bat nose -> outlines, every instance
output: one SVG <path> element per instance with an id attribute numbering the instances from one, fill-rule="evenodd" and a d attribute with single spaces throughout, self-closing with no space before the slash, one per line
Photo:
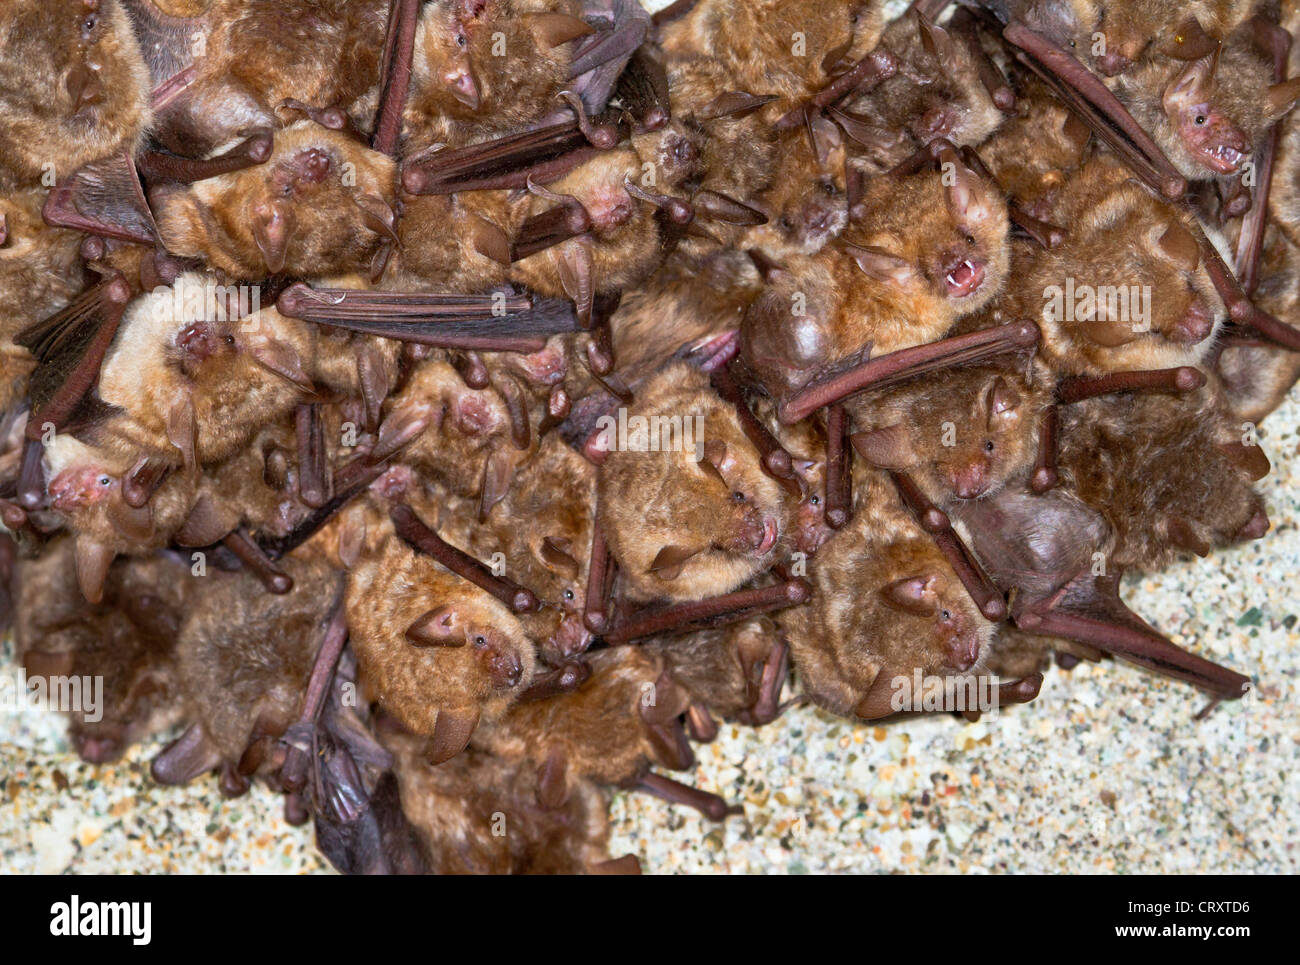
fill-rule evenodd
<path id="1" fill-rule="evenodd" d="M 979 639 L 974 631 L 970 630 L 955 636 L 948 644 L 948 665 L 957 671 L 967 671 L 978 661 L 980 649 Z"/>
<path id="2" fill-rule="evenodd" d="M 515 687 L 519 682 L 522 676 L 522 665 L 517 654 L 512 651 L 507 653 L 493 647 L 487 659 L 489 674 L 492 679 L 493 685 L 498 689 L 509 689 Z"/>
<path id="3" fill-rule="evenodd" d="M 1213 327 L 1213 318 L 1202 302 L 1198 299 L 1192 303 L 1182 317 L 1176 324 L 1170 337 L 1175 341 L 1187 344 L 1197 344 L 1209 336 Z"/>
<path id="4" fill-rule="evenodd" d="M 953 477 L 953 486 L 954 492 L 960 499 L 972 499 L 982 494 L 988 489 L 989 483 L 987 467 L 983 460 L 975 460 L 958 470 Z"/>
<path id="5" fill-rule="evenodd" d="M 60 475 L 51 481 L 48 488 L 51 506 L 56 510 L 65 511 L 74 510 L 83 506 L 87 502 L 86 489 L 75 476 Z"/>
<path id="6" fill-rule="evenodd" d="M 1097 57 L 1095 62 L 1098 69 L 1104 76 L 1113 77 L 1129 68 L 1132 64 L 1132 60 L 1123 54 L 1112 49 Z"/>
<path id="7" fill-rule="evenodd" d="M 104 89 L 98 73 L 100 68 L 98 63 L 78 63 L 70 73 L 67 82 L 67 88 L 74 104 L 74 112 L 84 107 L 99 103 L 103 99 Z"/>

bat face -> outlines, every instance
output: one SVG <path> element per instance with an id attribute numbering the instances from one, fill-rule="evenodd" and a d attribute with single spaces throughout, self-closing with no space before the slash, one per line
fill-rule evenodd
<path id="1" fill-rule="evenodd" d="M 1024 475 L 1035 457 L 1038 420 L 1049 398 L 1045 385 L 1031 386 L 1013 372 L 976 368 L 954 370 L 863 402 L 852 408 L 856 425 L 881 425 L 854 444 L 874 465 L 908 472 L 929 498 L 940 504 L 993 495 L 1009 482 Z"/>
<path id="2" fill-rule="evenodd" d="M 554 95 L 563 87 L 570 57 L 567 42 L 557 40 L 581 28 L 578 5 L 567 0 L 456 0 L 424 6 L 416 41 L 415 70 L 416 88 L 412 93 L 411 107 L 423 115 L 507 126 L 538 117 L 554 109 Z M 565 31 L 559 17 L 574 18 Z"/>
<path id="3" fill-rule="evenodd" d="M 392 160 L 359 144 L 346 135 L 305 121 L 277 133 L 272 157 L 265 164 L 198 182 L 188 188 L 168 184 L 151 192 L 160 233 L 172 253 L 204 258 L 214 267 L 237 279 L 258 280 L 283 272 L 299 277 L 314 278 L 370 271 L 384 242 L 397 239 L 394 228 L 395 170 Z"/>
<path id="4" fill-rule="evenodd" d="M 895 677 L 911 678 L 917 668 L 925 675 L 948 677 L 979 673 L 994 626 L 983 618 L 937 549 L 926 538 L 903 538 L 883 546 L 870 543 L 862 512 L 856 521 L 823 546 L 811 574 L 816 588 L 810 604 L 784 612 L 777 620 L 786 629 L 805 692 L 826 709 L 867 719 L 888 716 L 900 709 L 891 705 L 897 689 Z"/>
<path id="5" fill-rule="evenodd" d="M 1237 171 L 1250 152 L 1251 146 L 1246 134 L 1216 101 L 1216 92 L 1210 72 L 1214 60 L 1207 58 L 1189 65 L 1171 83 L 1164 93 L 1163 104 L 1168 121 L 1186 153 L 1200 166 L 1216 174 L 1229 175 Z"/>
<path id="6" fill-rule="evenodd" d="M 884 176 L 869 180 L 863 199 L 868 215 L 845 230 L 844 239 L 855 247 L 847 249 L 867 274 L 896 288 L 906 304 L 927 304 L 951 319 L 981 309 L 1004 285 L 1009 264 L 1007 209 L 996 189 L 954 158 L 940 171 L 898 181 Z M 857 247 L 884 253 L 888 259 L 859 257 Z"/>
<path id="7" fill-rule="evenodd" d="M 710 391 L 706 375 L 682 363 L 666 369 L 646 386 L 629 418 L 658 416 L 662 421 L 677 416 L 681 425 L 704 426 L 699 448 L 680 446 L 666 452 L 661 439 L 642 440 L 647 447 L 659 443 L 661 451 L 637 451 L 631 447 L 639 444 L 634 431 L 627 433 L 627 451 L 610 451 L 599 471 L 599 511 L 602 529 L 621 568 L 627 593 L 641 600 L 665 598 L 679 602 L 727 593 L 774 563 L 790 524 L 779 485 L 761 471 L 758 454 L 745 436 L 732 410 Z M 648 506 L 645 496 L 652 491 L 663 495 Z"/>
<path id="8" fill-rule="evenodd" d="M 532 678 L 536 655 L 518 620 L 506 607 L 474 585 L 437 568 L 430 558 L 414 554 L 394 536 L 375 555 L 362 559 L 350 573 L 346 597 L 349 626 L 362 675 L 378 688 L 384 707 L 409 730 L 444 744 L 447 758 L 462 749 L 481 716 L 489 720 L 500 715 Z"/>
<path id="9" fill-rule="evenodd" d="M 1193 233 L 1180 216 L 1131 183 L 1116 180 L 1107 184 L 1101 166 L 1092 161 L 1062 199 L 1064 210 L 1078 210 L 1081 216 L 1068 222 L 1073 226 L 1063 247 L 1036 255 L 1037 266 L 1023 288 L 1031 297 L 1041 292 L 1042 301 L 1030 306 L 1044 331 L 1044 351 L 1053 359 L 1068 359 L 1067 368 L 1081 361 L 1089 371 L 1114 371 L 1194 365 L 1205 356 L 1227 315 L 1202 262 Z"/>
<path id="10" fill-rule="evenodd" d="M 120 151 L 134 152 L 149 120 L 149 76 L 127 16 L 116 0 L 58 0 L 52 3 L 18 0 L 8 6 L 0 34 L 0 149 L 0 178 L 35 186 L 51 164 L 60 179 L 86 162 Z"/>

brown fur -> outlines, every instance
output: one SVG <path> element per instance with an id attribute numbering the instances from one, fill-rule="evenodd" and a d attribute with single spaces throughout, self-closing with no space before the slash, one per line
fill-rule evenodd
<path id="1" fill-rule="evenodd" d="M 1239 420 L 1224 409 L 1221 391 L 1212 383 L 1190 398 L 1151 393 L 1098 398 L 1063 409 L 1059 466 L 1063 483 L 1105 516 L 1117 535 L 1113 563 L 1124 568 L 1157 569 L 1169 563 L 1177 553 L 1201 542 L 1207 550 L 1261 535 L 1243 532 L 1263 510 L 1263 502 L 1252 486 L 1255 470 L 1268 468 L 1261 449 L 1249 446 L 1244 457 L 1220 448 L 1244 443 Z"/>
<path id="2" fill-rule="evenodd" d="M 980 673 L 994 626 L 982 616 L 934 544 L 919 532 L 886 542 L 878 537 L 871 514 L 860 510 L 854 520 L 821 549 L 809 575 L 815 589 L 810 604 L 783 612 L 777 619 L 788 636 L 802 691 L 817 704 L 837 714 L 870 718 L 891 715 L 892 678 L 910 676 L 917 667 L 926 675 L 958 676 Z M 924 603 L 931 611 L 922 616 L 893 604 L 882 591 L 897 581 L 917 579 L 925 583 Z"/>
<path id="3" fill-rule="evenodd" d="M 412 732 L 433 737 L 440 715 L 449 714 L 463 719 L 498 718 L 532 679 L 535 660 L 534 648 L 510 610 L 483 591 L 411 550 L 395 536 L 386 539 L 377 554 L 362 559 L 349 575 L 347 593 L 348 622 L 362 677 L 377 691 L 381 705 Z M 465 645 L 418 647 L 407 640 L 406 630 L 426 613 L 444 607 L 457 629 L 464 629 Z M 513 664 L 514 673 L 495 672 L 492 665 Z"/>
<path id="4" fill-rule="evenodd" d="M 607 797 L 588 781 L 575 781 L 572 793 L 561 809 L 546 809 L 537 802 L 535 769 L 472 749 L 441 765 L 432 765 L 425 759 L 419 741 L 403 735 L 384 735 L 385 743 L 394 756 L 394 770 L 398 778 L 404 813 L 417 829 L 433 874 L 587 874 L 608 858 Z"/>
<path id="5" fill-rule="evenodd" d="M 1005 485 L 1023 481 L 1035 459 L 1040 420 L 1052 395 L 1041 377 L 1031 385 L 1011 367 L 983 366 L 957 369 L 919 379 L 894 389 L 849 400 L 855 431 L 871 433 L 870 444 L 882 467 L 905 470 L 931 500 L 943 506 L 955 499 L 981 497 L 994 494 Z"/>
<path id="6" fill-rule="evenodd" d="M 600 468 L 598 511 L 601 528 L 620 567 L 622 592 L 634 600 L 693 600 L 730 592 L 781 559 L 790 534 L 790 510 L 780 486 L 761 472 L 758 454 L 743 433 L 732 408 L 712 393 L 705 374 L 685 363 L 670 364 L 641 390 L 627 418 L 638 416 L 686 419 L 698 415 L 703 419 L 703 444 L 725 445 L 721 480 L 696 461 L 695 451 L 611 451 Z M 651 572 L 651 566 L 665 548 L 693 553 L 676 576 Z M 629 427 L 629 448 L 636 442 Z"/>
<path id="7" fill-rule="evenodd" d="M 209 568 L 207 576 L 201 577 L 195 602 L 186 618 L 177 647 L 178 664 L 190 719 L 201 726 L 204 736 L 226 766 L 236 764 L 255 736 L 279 736 L 298 718 L 307 681 L 333 607 L 341 593 L 337 573 L 321 561 L 289 556 L 280 563 L 294 581 L 294 588 L 285 595 L 269 595 L 253 575 L 244 570 L 228 574 Z"/>
<path id="8" fill-rule="evenodd" d="M 118 0 L 103 0 L 94 14 L 88 13 L 80 0 L 13 0 L 0 27 L 0 160 L 0 191 L 40 187 L 48 164 L 60 180 L 85 163 L 119 152 L 135 153 L 151 120 L 148 73 L 127 15 Z M 99 87 L 98 99 L 91 98 L 89 86 L 84 105 L 75 102 L 71 83 L 92 64 Z"/>
<path id="9" fill-rule="evenodd" d="M 742 327 L 742 359 L 769 391 L 780 399 L 837 364 L 857 361 L 869 350 L 873 357 L 942 337 L 959 317 L 977 311 L 991 300 L 1006 280 L 1009 263 L 1007 212 L 1001 194 L 962 166 L 954 185 L 945 189 L 940 172 L 898 179 L 883 175 L 869 180 L 864 193 L 865 216 L 845 229 L 838 245 L 829 246 L 812 258 L 789 259 L 769 288 L 751 305 Z M 956 295 L 945 278 L 962 261 L 983 273 L 982 281 L 966 294 Z M 855 248 L 876 248 L 889 262 L 869 276 L 855 260 Z"/>
<path id="10" fill-rule="evenodd" d="M 1119 371 L 1159 369 L 1204 362 L 1227 315 L 1198 254 L 1194 268 L 1168 257 L 1159 242 L 1170 230 L 1194 244 L 1187 216 L 1159 202 L 1130 178 L 1126 169 L 1111 157 L 1097 156 L 1067 185 L 1047 219 L 1068 228 L 1065 243 L 1050 252 L 1030 245 L 1019 246 L 1015 275 L 1020 281 L 1004 310 L 1035 319 L 1043 334 L 1039 352 L 1056 373 L 1074 375 L 1096 375 Z M 1150 332 L 1134 332 L 1136 322 L 1110 316 L 1103 304 L 1096 319 L 1054 319 L 1048 289 L 1054 287 L 1064 292 L 1071 277 L 1077 286 L 1150 287 Z"/>
<path id="11" fill-rule="evenodd" d="M 161 555 L 118 562 L 110 574 L 102 605 L 86 604 L 77 588 L 71 538 L 54 542 L 41 557 L 19 562 L 17 646 L 31 677 L 46 675 L 103 678 L 103 698 L 96 721 L 81 713 L 70 713 L 70 741 L 85 760 L 101 764 L 116 759 L 131 745 L 178 722 L 182 709 L 173 652 L 192 585 L 183 563 Z M 83 689 L 83 703 L 90 693 Z"/>
<path id="12" fill-rule="evenodd" d="M 551 698 L 519 704 L 495 725 L 481 730 L 475 742 L 509 761 L 520 761 L 539 769 L 550 765 L 561 774 L 556 781 L 570 794 L 578 781 L 590 780 L 606 784 L 630 784 L 646 772 L 652 761 L 678 767 L 677 748 L 665 756 L 650 732 L 654 721 L 671 722 L 686 709 L 686 692 L 666 673 L 662 661 L 639 648 L 625 645 L 591 654 L 592 676 L 576 691 Z"/>
<path id="13" fill-rule="evenodd" d="M 152 193 L 161 238 L 173 254 L 204 258 L 210 265 L 235 279 L 255 281 L 280 272 L 312 279 L 371 270 L 386 236 L 363 221 L 362 203 L 391 214 L 395 201 L 395 167 L 392 160 L 357 143 L 350 136 L 321 127 L 310 121 L 302 121 L 276 133 L 273 154 L 267 163 L 195 183 L 188 187 L 174 186 Z"/>

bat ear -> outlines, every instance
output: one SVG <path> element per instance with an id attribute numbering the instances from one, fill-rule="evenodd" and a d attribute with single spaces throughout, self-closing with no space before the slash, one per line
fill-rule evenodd
<path id="1" fill-rule="evenodd" d="M 338 556 L 343 565 L 349 569 L 354 568 L 359 560 L 363 551 L 367 533 L 367 529 L 364 518 L 359 514 L 346 517 L 340 526 L 338 534 Z"/>
<path id="2" fill-rule="evenodd" d="M 887 605 L 915 616 L 926 617 L 934 615 L 938 608 L 937 577 L 928 574 L 900 579 L 880 589 L 881 595 Z"/>
<path id="3" fill-rule="evenodd" d="M 249 221 L 254 240 L 270 274 L 278 274 L 284 269 L 289 245 L 295 228 L 293 216 L 288 206 L 278 201 L 254 203 L 249 213 Z"/>
<path id="4" fill-rule="evenodd" d="M 699 549 L 689 549 L 680 546 L 670 545 L 661 548 L 647 571 L 654 574 L 659 578 L 666 581 L 676 579 L 681 573 L 686 563 L 692 558 L 703 551 Z"/>
<path id="5" fill-rule="evenodd" d="M 548 568 L 557 573 L 565 580 L 572 581 L 578 576 L 579 564 L 577 560 L 572 554 L 572 541 L 566 538 L 549 536 L 543 539 L 538 556 Z"/>
<path id="6" fill-rule="evenodd" d="M 497 450 L 490 455 L 485 465 L 483 479 L 480 493 L 479 520 L 484 522 L 494 506 L 504 498 L 508 492 L 513 475 L 515 466 L 513 458 L 507 453 Z"/>
<path id="7" fill-rule="evenodd" d="M 217 509 L 210 496 L 205 493 L 198 497 L 174 538 L 176 543 L 183 547 L 208 546 L 219 541 L 230 532 L 232 525 Z"/>
<path id="8" fill-rule="evenodd" d="M 197 434 L 197 419 L 192 394 L 187 390 L 183 390 L 175 396 L 166 416 L 166 433 L 168 441 L 179 451 L 185 471 L 197 470 L 196 438 Z"/>
<path id="9" fill-rule="evenodd" d="M 454 97 L 472 111 L 478 110 L 481 102 L 481 94 L 479 85 L 474 75 L 468 56 L 461 56 L 454 59 L 443 74 L 442 79 L 447 88 Z"/>
<path id="10" fill-rule="evenodd" d="M 851 442 L 856 452 L 876 468 L 898 470 L 906 469 L 912 463 L 912 455 L 907 432 L 903 425 L 898 424 L 870 431 L 857 433 L 851 435 Z"/>
<path id="11" fill-rule="evenodd" d="M 990 427 L 1002 418 L 1009 417 L 1019 406 L 1022 400 L 1020 394 L 1011 383 L 1002 376 L 998 376 L 988 391 L 988 400 L 989 422 Z"/>
<path id="12" fill-rule="evenodd" d="M 75 567 L 78 583 L 86 600 L 93 605 L 102 602 L 105 582 L 116 552 L 108 546 L 83 536 L 78 538 L 75 545 Z"/>
<path id="13" fill-rule="evenodd" d="M 1214 89 L 1214 75 L 1217 65 L 1219 48 L 1216 46 L 1215 50 L 1208 56 L 1193 61 L 1176 76 L 1165 89 L 1162 100 L 1165 111 L 1171 117 L 1206 100 Z"/>
<path id="14" fill-rule="evenodd" d="M 479 721 L 479 713 L 476 709 L 456 711 L 443 709 L 438 712 L 433 734 L 426 746 L 426 760 L 433 765 L 441 764 L 455 756 L 465 749 Z"/>
<path id="15" fill-rule="evenodd" d="M 542 45 L 552 48 L 595 32 L 594 28 L 579 18 L 558 12 L 542 12 L 525 15 L 532 29 Z"/>
<path id="16" fill-rule="evenodd" d="M 120 503 L 115 499 L 110 503 L 107 515 L 113 526 L 127 538 L 139 541 L 147 541 L 154 534 L 154 522 L 152 510 L 149 506 L 133 507 L 127 504 L 124 499 Z"/>
<path id="17" fill-rule="evenodd" d="M 869 276 L 879 281 L 901 287 L 909 283 L 914 277 L 913 267 L 904 259 L 875 246 L 861 246 L 845 243 L 845 247 L 860 269 Z"/>
<path id="18" fill-rule="evenodd" d="M 562 808 L 567 801 L 570 791 L 568 779 L 568 762 L 566 753 L 560 747 L 551 747 L 544 761 L 538 769 L 536 795 L 537 801 L 542 807 L 552 810 Z"/>
<path id="19" fill-rule="evenodd" d="M 892 699 L 894 692 L 893 679 L 895 675 L 879 665 L 874 665 L 872 681 L 865 689 L 864 695 L 859 701 L 854 710 L 854 714 L 859 718 L 869 720 L 888 716 L 898 712 L 892 705 Z"/>
<path id="20" fill-rule="evenodd" d="M 1164 47 L 1162 51 L 1165 55 L 1179 60 L 1188 61 L 1198 60 L 1212 54 L 1217 48 L 1219 42 L 1209 35 L 1194 16 L 1189 16 L 1175 30 L 1171 39 Z"/>
<path id="21" fill-rule="evenodd" d="M 725 442 L 717 439 L 710 439 L 703 444 L 702 451 L 702 457 L 698 463 L 701 469 L 714 476 L 726 486 L 728 485 L 724 475 L 724 469 L 727 465 L 727 448 Z"/>
<path id="22" fill-rule="evenodd" d="M 466 628 L 459 612 L 452 606 L 446 605 L 428 611 L 418 618 L 407 628 L 405 635 L 408 643 L 419 648 L 432 647 L 463 647 L 466 643 Z"/>
<path id="23" fill-rule="evenodd" d="M 940 67 L 946 73 L 950 70 L 950 66 L 957 62 L 957 57 L 951 37 L 945 29 L 933 23 L 918 10 L 917 17 L 920 39 L 925 50 L 936 59 Z"/>
<path id="24" fill-rule="evenodd" d="M 277 375 L 308 393 L 314 392 L 315 388 L 310 377 L 307 373 L 301 356 L 289 343 L 258 333 L 247 339 L 246 348 L 251 358 L 272 373 Z"/>
<path id="25" fill-rule="evenodd" d="M 1252 481 L 1257 481 L 1267 476 L 1271 469 L 1271 463 L 1262 447 L 1258 445 L 1247 446 L 1239 442 L 1220 443 L 1220 449 L 1229 460 L 1234 465 L 1247 474 Z"/>
<path id="26" fill-rule="evenodd" d="M 954 152 L 946 152 L 940 162 L 947 207 L 951 219 L 958 225 L 987 220 L 993 211 L 987 191 L 979 176 L 962 162 Z"/>
<path id="27" fill-rule="evenodd" d="M 502 265 L 511 265 L 511 246 L 510 239 L 500 227 L 493 223 L 472 213 L 466 212 L 465 225 L 471 245 L 476 252 Z"/>
<path id="28" fill-rule="evenodd" d="M 1266 97 L 1271 116 L 1278 117 L 1289 112 L 1300 98 L 1300 76 L 1269 86 Z"/>
<path id="29" fill-rule="evenodd" d="M 1162 255 L 1183 271 L 1190 272 L 1197 270 L 1200 259 L 1200 247 L 1194 235 L 1182 225 L 1174 221 L 1165 231 L 1157 242 L 1157 246 Z"/>
<path id="30" fill-rule="evenodd" d="M 198 201 L 190 190 L 183 185 L 166 183 L 152 188 L 149 193 L 150 208 L 154 211 L 159 237 L 168 252 L 183 257 L 197 257 L 207 248 L 207 234 Z"/>

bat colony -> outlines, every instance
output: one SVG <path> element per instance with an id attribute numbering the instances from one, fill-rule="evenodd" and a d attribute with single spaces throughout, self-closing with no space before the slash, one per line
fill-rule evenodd
<path id="1" fill-rule="evenodd" d="M 1033 701 L 1047 665 L 1117 657 L 1202 690 L 1213 704 L 1241 697 L 1251 678 L 1179 648 L 1120 601 L 1120 576 L 1264 536 L 1270 523 L 1253 484 L 1270 470 L 1253 432 L 1300 375 L 1300 132 L 1289 113 L 1300 93 L 1300 4 L 1267 0 L 983 0 L 922 0 L 887 24 L 879 0 L 681 0 L 653 17 L 629 0 L 8 0 L 0 24 L 0 627 L 11 625 L 28 677 L 103 676 L 104 718 L 72 714 L 71 739 L 82 758 L 101 763 L 167 727 L 181 733 L 152 763 L 153 779 L 175 785 L 214 771 L 230 797 L 261 778 L 343 872 L 638 872 L 638 858 L 608 855 L 607 788 L 636 788 L 724 820 L 733 807 L 672 778 L 726 719 L 758 727 L 783 712 L 782 692 L 854 720 L 935 710 L 898 701 L 907 681 L 992 682 L 998 704 Z"/>

